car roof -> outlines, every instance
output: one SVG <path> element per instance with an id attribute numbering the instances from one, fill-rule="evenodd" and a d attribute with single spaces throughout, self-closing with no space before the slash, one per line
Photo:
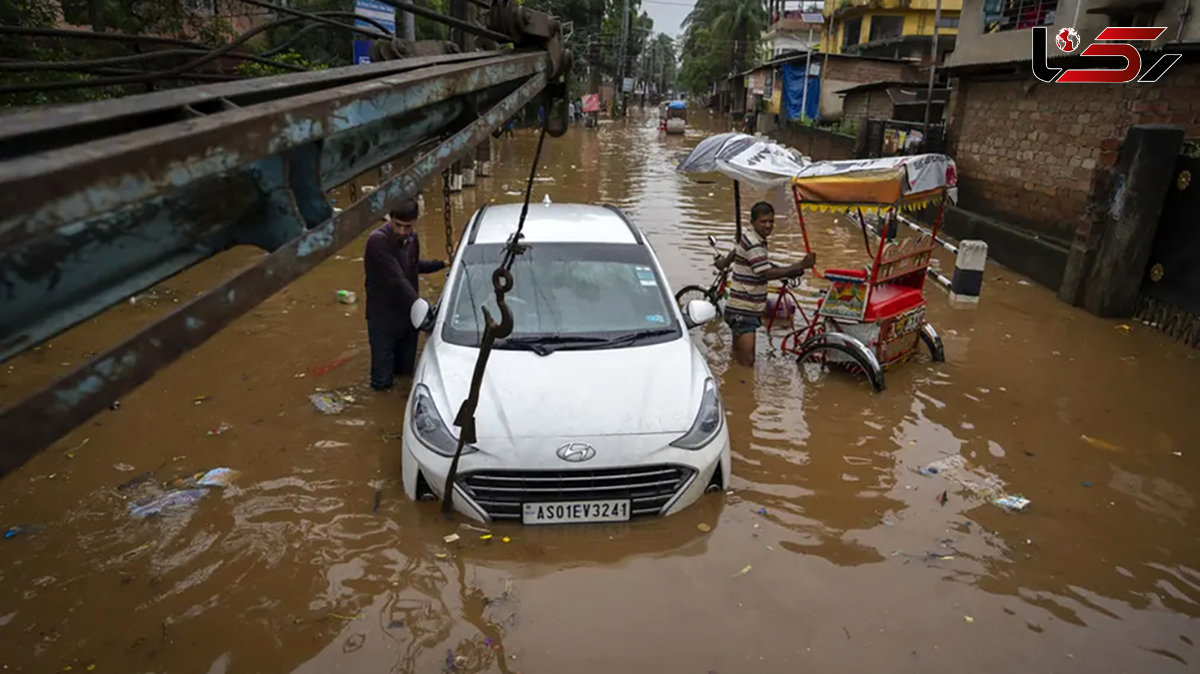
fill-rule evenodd
<path id="1" fill-rule="evenodd" d="M 616 207 L 566 203 L 557 204 L 531 203 L 522 232 L 526 242 L 612 243 L 638 245 L 642 243 L 642 235 Z M 477 215 L 473 224 L 468 244 L 493 244 L 506 242 L 515 230 L 520 217 L 522 203 L 486 205 Z"/>

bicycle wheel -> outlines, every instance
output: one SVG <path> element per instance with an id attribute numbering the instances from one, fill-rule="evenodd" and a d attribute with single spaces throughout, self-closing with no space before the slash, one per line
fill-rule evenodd
<path id="1" fill-rule="evenodd" d="M 885 389 L 884 374 L 873 354 L 859 342 L 850 340 L 839 334 L 822 333 L 814 336 L 801 345 L 797 359 L 797 364 L 810 381 L 816 381 L 836 367 L 857 375 L 865 376 L 875 391 L 880 392 Z"/>
<path id="2" fill-rule="evenodd" d="M 679 290 L 675 296 L 676 302 L 682 312 L 692 300 L 698 300 L 712 301 L 708 294 L 708 289 L 697 285 L 688 285 Z"/>

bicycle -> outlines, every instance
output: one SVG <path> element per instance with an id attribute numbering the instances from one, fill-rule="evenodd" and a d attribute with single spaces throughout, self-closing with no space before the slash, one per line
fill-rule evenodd
<path id="1" fill-rule="evenodd" d="M 720 314 L 724 315 L 724 305 L 728 298 L 729 288 L 729 277 L 731 273 L 732 264 L 723 269 L 718 267 L 713 271 L 714 277 L 713 282 L 706 288 L 696 284 L 684 286 L 676 293 L 675 298 L 681 311 L 692 301 L 699 299 L 705 300 L 717 307 Z M 768 290 L 768 300 L 763 314 L 764 324 L 769 332 L 782 307 L 787 318 L 794 326 L 794 315 L 798 311 L 807 318 L 791 290 L 801 287 L 802 282 L 801 277 L 797 276 L 783 281 L 776 289 L 774 296 Z M 726 255 L 721 253 L 714 236 L 708 235 L 708 242 L 715 252 L 713 262 L 715 267 Z"/>

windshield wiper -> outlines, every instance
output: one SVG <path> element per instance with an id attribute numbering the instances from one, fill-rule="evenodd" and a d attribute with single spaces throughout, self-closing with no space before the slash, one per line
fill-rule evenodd
<path id="1" fill-rule="evenodd" d="M 551 347 L 575 344 L 606 344 L 608 340 L 604 338 L 585 336 L 563 335 L 525 335 L 527 336 L 511 337 L 496 342 L 496 348 L 512 348 L 529 350 L 541 356 L 546 356 L 558 349 Z"/>
<path id="2" fill-rule="evenodd" d="M 657 329 L 650 329 L 633 332 L 604 340 L 602 340 L 605 346 L 615 346 L 632 344 L 642 339 L 647 338 L 675 334 L 676 330 L 672 328 L 659 328 Z"/>

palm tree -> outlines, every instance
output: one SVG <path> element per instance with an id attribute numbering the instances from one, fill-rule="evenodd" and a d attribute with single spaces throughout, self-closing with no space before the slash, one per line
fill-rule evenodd
<path id="1" fill-rule="evenodd" d="M 728 46 L 730 55 L 731 76 L 748 70 L 751 55 L 755 53 L 753 47 L 757 45 L 767 25 L 768 17 L 761 0 L 698 0 L 697 5 L 685 18 L 682 26 L 689 32 L 694 27 L 706 27 L 716 42 Z M 735 78 L 735 95 L 744 100 L 741 80 Z"/>

